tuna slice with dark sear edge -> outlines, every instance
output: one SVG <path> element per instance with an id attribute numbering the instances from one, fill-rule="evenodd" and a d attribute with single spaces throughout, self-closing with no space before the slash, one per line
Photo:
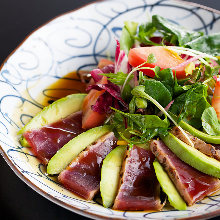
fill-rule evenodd
<path id="1" fill-rule="evenodd" d="M 81 152 L 71 163 L 64 171 L 62 171 L 58 177 L 59 182 L 61 182 L 65 187 L 73 192 L 79 196 L 87 200 L 92 200 L 95 195 L 99 190 L 101 177 L 101 168 L 103 160 L 107 155 L 109 153 L 116 147 L 116 143 L 117 141 L 115 137 L 113 131 L 101 137 L 95 144 L 94 144 L 87 147 L 86 150 Z"/>
<path id="2" fill-rule="evenodd" d="M 150 150 L 145 149 L 135 146 L 133 146 L 129 153 L 128 150 L 128 156 L 125 161 L 124 168 L 124 172 L 121 181 L 122 181 L 120 186 L 119 191 L 114 203 L 113 209 L 120 210 L 161 210 L 163 206 L 160 200 L 160 187 L 155 174 L 153 164 L 155 157 Z"/>
<path id="3" fill-rule="evenodd" d="M 153 140 L 151 143 L 150 148 L 164 168 L 173 182 L 180 194 L 183 198 L 188 204 L 188 205 L 192 205 L 196 202 L 201 200 L 205 197 L 217 191 L 220 187 L 220 183 L 219 179 L 213 177 L 203 173 L 197 170 L 184 162 L 177 157 L 161 140 Z"/>
<path id="4" fill-rule="evenodd" d="M 80 111 L 75 113 L 74 113 L 65 118 L 51 124 L 45 126 L 41 128 L 25 132 L 23 135 L 31 147 L 31 148 L 35 156 L 43 162 L 41 163 L 47 164 L 48 162 L 56 152 L 73 138 L 85 131 L 82 127 L 82 112 Z"/>

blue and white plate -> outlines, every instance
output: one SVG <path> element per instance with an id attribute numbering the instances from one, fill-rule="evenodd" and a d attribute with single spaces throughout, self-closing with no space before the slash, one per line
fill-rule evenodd
<path id="1" fill-rule="evenodd" d="M 146 22 L 154 14 L 158 14 L 167 18 L 171 21 L 191 29 L 208 33 L 220 32 L 220 12 L 204 7 L 179 1 L 165 0 L 112 0 L 108 1 L 100 1 L 89 5 L 75 11 L 70 12 L 56 18 L 43 26 L 30 35 L 10 56 L 1 67 L 0 76 L 0 149 L 3 156 L 15 173 L 27 184 L 42 195 L 52 201 L 72 211 L 95 219 L 110 218 L 124 219 L 128 218 L 133 219 L 168 219 L 207 218 L 220 215 L 220 191 L 183 211 L 172 210 L 167 208 L 160 212 L 130 212 L 114 211 L 103 207 L 93 201 L 86 201 L 77 197 L 57 183 L 56 181 L 45 174 L 45 168 L 31 153 L 29 149 L 21 147 L 18 141 L 17 132 L 35 114 L 42 109 L 43 105 L 39 96 L 40 93 L 46 95 L 47 91 L 44 90 L 47 86 L 54 82 L 61 77 L 74 70 L 90 70 L 96 66 L 100 58 L 114 56 L 115 44 L 115 39 L 119 38 L 122 26 L 125 20 L 132 20 L 140 22 Z"/>

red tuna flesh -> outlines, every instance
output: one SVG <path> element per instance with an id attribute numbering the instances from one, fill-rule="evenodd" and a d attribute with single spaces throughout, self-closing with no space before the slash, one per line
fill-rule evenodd
<path id="1" fill-rule="evenodd" d="M 32 150 L 34 154 L 37 158 L 41 160 L 43 164 L 47 164 L 48 162 L 55 153 L 68 142 L 73 138 L 85 131 L 82 127 L 82 111 L 71 114 L 70 116 L 69 116 L 56 122 L 38 129 L 25 132 L 23 135 L 31 147 Z"/>
<path id="2" fill-rule="evenodd" d="M 204 197 L 213 193 L 220 188 L 220 183 L 219 179 L 213 177 L 203 173 L 197 170 L 184 162 L 177 157 L 161 140 L 155 140 L 151 142 L 150 148 L 157 158 L 167 172 L 170 178 L 183 198 L 188 204 L 188 205 L 192 205 L 196 202 L 203 199 Z"/>
<path id="3" fill-rule="evenodd" d="M 63 171 L 62 171 L 58 177 L 58 179 L 65 187 L 73 192 L 79 196 L 87 200 L 92 200 L 95 195 L 99 190 L 101 177 L 101 167 L 103 160 L 107 155 L 112 150 L 116 147 L 116 139 L 113 132 L 111 132 L 106 135 L 100 138 L 95 144 L 90 146 L 84 151 L 80 153 L 78 157 L 74 159 L 68 167 Z"/>
<path id="4" fill-rule="evenodd" d="M 117 210 L 158 210 L 162 209 L 162 205 L 159 197 L 160 190 L 159 192 L 159 184 L 156 177 L 153 166 L 153 162 L 155 158 L 151 151 L 135 146 L 134 146 L 128 154 L 124 166 L 124 172 L 122 178 L 122 182 L 120 186 L 118 194 L 115 200 L 113 208 Z"/>

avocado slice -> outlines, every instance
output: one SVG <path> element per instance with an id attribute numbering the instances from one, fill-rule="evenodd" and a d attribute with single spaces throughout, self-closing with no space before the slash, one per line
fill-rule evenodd
<path id="1" fill-rule="evenodd" d="M 70 115 L 70 114 L 80 110 L 82 108 L 82 104 L 86 94 L 71 94 L 54 102 L 50 105 L 46 107 L 41 111 L 26 124 L 18 133 L 19 134 L 23 134 L 23 133 L 32 129 L 37 129 L 48 124 L 55 122 Z M 20 140 L 22 145 L 22 140 Z"/>
<path id="2" fill-rule="evenodd" d="M 125 155 L 125 154 L 127 147 L 121 145 L 116 148 L 109 153 L 104 160 L 103 163 L 101 171 L 101 175 L 100 190 L 103 203 L 103 206 L 107 208 L 112 206 L 114 202 L 115 198 L 117 194 L 120 176 L 120 172 Z"/>
<path id="3" fill-rule="evenodd" d="M 212 158 L 207 156 L 196 149 L 190 146 L 183 142 L 173 135 L 173 134 L 170 133 L 166 136 L 160 136 L 163 141 L 171 151 L 183 161 L 198 170 L 204 173 L 215 177 L 220 178 L 220 162 Z"/>
<path id="4" fill-rule="evenodd" d="M 208 143 L 219 144 L 220 144 L 220 136 L 215 136 L 207 134 L 201 131 L 200 131 L 187 123 L 185 121 L 181 120 L 178 124 L 179 124 L 179 126 L 190 133 L 194 136 Z M 169 113 L 175 121 L 178 121 L 178 119 L 176 115 L 175 115 L 171 112 L 169 112 Z"/>
<path id="5" fill-rule="evenodd" d="M 173 183 L 170 179 L 168 175 L 164 170 L 160 163 L 156 160 L 153 163 L 153 164 L 157 178 L 163 190 L 167 195 L 170 203 L 175 209 L 182 210 L 186 210 L 187 208 L 187 206 L 185 202 L 180 195 Z"/>
<path id="6" fill-rule="evenodd" d="M 21 146 L 26 147 L 30 147 L 29 144 L 26 139 L 22 136 L 21 136 L 19 140 L 19 141 L 21 145 Z"/>
<path id="7" fill-rule="evenodd" d="M 207 134 L 198 130 L 182 120 L 179 124 L 182 128 L 190 133 L 195 136 L 208 143 L 219 144 L 220 144 L 220 136 L 215 136 Z"/>
<path id="8" fill-rule="evenodd" d="M 47 173 L 50 174 L 58 174 L 67 167 L 70 162 L 82 151 L 88 146 L 93 143 L 102 136 L 107 133 L 111 131 L 111 127 L 107 125 L 103 125 L 105 126 L 101 126 L 93 128 L 82 133 L 76 137 L 71 140 L 66 144 L 59 150 L 57 152 L 50 160 L 47 167 Z"/>

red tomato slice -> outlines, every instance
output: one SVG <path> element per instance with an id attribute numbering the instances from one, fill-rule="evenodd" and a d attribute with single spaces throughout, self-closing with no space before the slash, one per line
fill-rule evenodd
<path id="1" fill-rule="evenodd" d="M 175 67 L 179 65 L 185 61 L 181 58 L 181 57 L 162 46 L 155 46 L 151 47 L 147 47 L 133 48 L 129 51 L 128 58 L 129 63 L 134 67 L 136 67 L 143 63 L 147 61 L 148 56 L 152 53 L 155 57 L 157 61 L 156 63 L 147 63 L 142 66 L 144 67 L 148 67 L 155 68 L 153 67 L 158 66 L 162 69 L 170 68 Z M 176 70 L 176 75 L 178 79 L 181 79 L 186 77 L 185 72 L 185 66 L 182 66 L 177 69 Z M 151 70 L 145 69 L 140 70 L 142 71 L 147 75 L 151 77 L 155 77 L 155 73 Z M 174 75 L 175 74 L 175 70 L 173 70 Z"/>
<path id="2" fill-rule="evenodd" d="M 106 118 L 106 114 L 101 114 L 92 110 L 91 107 L 91 106 L 95 104 L 95 103 L 99 97 L 101 95 L 106 91 L 104 90 L 99 91 L 92 89 L 85 98 L 83 102 L 82 110 L 83 114 L 82 119 L 82 128 L 87 129 L 89 129 L 98 126 L 102 124 Z M 103 76 L 100 82 L 97 83 L 103 84 L 107 84 L 107 77 L 105 76 Z"/>

